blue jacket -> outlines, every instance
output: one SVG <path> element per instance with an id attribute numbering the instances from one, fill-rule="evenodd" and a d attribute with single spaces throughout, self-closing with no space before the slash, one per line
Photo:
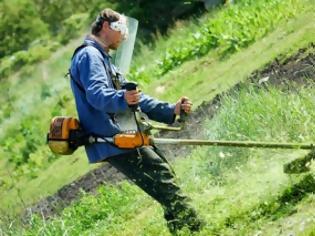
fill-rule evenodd
<path id="1" fill-rule="evenodd" d="M 116 113 L 126 112 L 129 108 L 127 103 L 124 98 L 125 90 L 116 90 L 112 81 L 111 75 L 108 71 L 110 64 L 110 57 L 97 42 L 87 36 L 84 42 L 87 46 L 79 49 L 75 54 L 72 60 L 70 70 L 71 78 L 71 87 L 75 98 L 76 106 L 80 122 L 83 128 L 88 132 L 96 135 L 109 137 L 121 132 L 118 125 L 112 117 Z M 139 106 L 143 112 L 147 114 L 150 119 L 169 124 L 173 123 L 175 117 L 174 113 L 175 105 L 156 100 L 146 95 L 141 95 Z M 132 151 L 131 149 L 121 149 L 107 143 L 95 143 L 85 147 L 88 158 L 90 163 L 96 163 L 104 160 L 108 157 Z"/>

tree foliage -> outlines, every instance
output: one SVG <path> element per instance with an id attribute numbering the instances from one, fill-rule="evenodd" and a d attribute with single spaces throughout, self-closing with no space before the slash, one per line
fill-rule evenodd
<path id="1" fill-rule="evenodd" d="M 185 2 L 181 0 L 177 0 L 165 2 L 165 0 L 152 1 L 142 0 L 123 0 L 119 1 L 113 0 L 71 0 L 67 1 L 59 0 L 0 0 L 0 15 L 1 19 L 0 26 L 0 32 L 2 37 L 0 39 L 0 58 L 10 55 L 20 50 L 27 50 L 34 41 L 38 42 L 42 38 L 56 37 L 60 34 L 64 34 L 65 29 L 64 24 L 73 25 L 72 22 L 80 22 L 80 27 L 84 27 L 82 23 L 85 18 L 80 21 L 79 16 L 83 14 L 88 14 L 91 22 L 101 10 L 107 7 L 112 8 L 127 15 L 137 18 L 141 23 L 140 27 L 143 29 L 144 35 L 149 35 L 157 30 L 163 33 L 174 19 L 182 17 L 196 11 L 202 4 L 196 0 Z M 61 44 L 69 40 L 64 35 L 61 39 Z M 69 33 L 74 37 L 77 35 L 73 32 Z"/>
<path id="2" fill-rule="evenodd" d="M 89 11 L 91 5 L 94 5 L 95 0 L 70 0 L 66 1 L 62 0 L 32 0 L 36 5 L 39 12 L 39 16 L 45 23 L 49 25 L 49 28 L 53 35 L 59 33 L 63 21 L 68 18 L 75 14 L 80 13 L 85 13 Z"/>
<path id="3" fill-rule="evenodd" d="M 202 1 L 194 0 L 188 1 L 176 0 L 167 2 L 164 0 L 151 1 L 143 0 L 123 0 L 119 1 L 113 0 L 71 0 L 67 1 L 59 0 L 0 0 L 0 16 L 2 20 L 0 24 L 0 54 L 0 78 L 4 78 L 15 72 L 25 65 L 29 65 L 48 58 L 59 46 L 69 42 L 73 38 L 78 37 L 95 18 L 99 12 L 105 8 L 111 8 L 126 15 L 131 16 L 139 20 L 140 24 L 138 36 L 143 41 L 148 42 L 156 32 L 165 33 L 168 27 L 173 24 L 174 20 L 179 18 L 183 18 L 197 12 L 203 7 Z"/>
<path id="4" fill-rule="evenodd" d="M 0 2 L 0 15 L 1 19 L 0 24 L 0 58 L 6 55 L 9 55 L 17 51 L 21 50 L 26 49 L 28 45 L 36 39 L 43 38 L 48 35 L 48 29 L 47 24 L 42 21 L 39 17 L 38 12 L 35 5 L 32 1 L 26 0 L 4 0 Z"/>
<path id="5" fill-rule="evenodd" d="M 164 0 L 151 1 L 145 0 L 122 0 L 118 1 L 114 0 L 108 0 L 109 6 L 113 6 L 114 9 L 124 14 L 135 18 L 139 20 L 140 24 L 141 32 L 140 31 L 141 36 L 147 38 L 151 37 L 147 37 L 158 31 L 161 33 L 165 33 L 169 26 L 173 24 L 175 19 L 184 18 L 191 15 L 193 13 L 201 12 L 203 8 L 204 9 L 202 1 L 192 0 L 191 1 L 175 0 L 170 1 Z M 93 16 L 97 14 L 96 10 L 97 11 L 101 10 L 106 4 L 96 4 L 94 10 L 90 12 Z"/>

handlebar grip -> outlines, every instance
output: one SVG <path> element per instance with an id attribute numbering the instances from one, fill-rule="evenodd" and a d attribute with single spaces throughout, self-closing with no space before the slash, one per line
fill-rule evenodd
<path id="1" fill-rule="evenodd" d="M 185 112 L 184 109 L 181 109 L 180 111 L 180 115 L 178 121 L 178 122 L 183 123 L 185 123 L 188 117 L 188 113 Z M 181 105 L 182 104 L 186 101 L 186 99 L 182 99 Z"/>
<path id="2" fill-rule="evenodd" d="M 124 84 L 123 88 L 127 90 L 128 91 L 136 90 L 138 85 L 136 82 L 128 82 Z"/>
<path id="3" fill-rule="evenodd" d="M 128 91 L 136 90 L 138 85 L 136 82 L 128 82 L 124 84 L 122 88 L 127 90 Z M 132 111 L 136 111 L 138 108 L 138 104 L 134 104 L 136 105 L 128 105 L 128 106 Z"/>

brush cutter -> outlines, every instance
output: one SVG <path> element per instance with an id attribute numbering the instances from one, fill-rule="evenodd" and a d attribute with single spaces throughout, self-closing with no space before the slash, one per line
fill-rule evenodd
<path id="1" fill-rule="evenodd" d="M 129 107 L 134 113 L 135 118 L 138 130 L 117 134 L 112 137 L 101 137 L 88 134 L 81 129 L 79 122 L 76 118 L 68 117 L 54 117 L 50 126 L 50 131 L 47 136 L 47 141 L 50 148 L 54 153 L 65 155 L 71 155 L 79 146 L 88 145 L 95 143 L 110 143 L 122 149 L 132 149 L 144 146 L 160 144 L 179 145 L 192 145 L 215 146 L 241 147 L 248 148 L 261 148 L 284 149 L 298 149 L 311 150 L 311 152 L 303 158 L 300 158 L 284 165 L 284 173 L 291 174 L 296 174 L 305 172 L 310 170 L 309 165 L 314 158 L 315 160 L 315 146 L 311 143 L 288 143 L 266 142 L 244 141 L 233 141 L 211 140 L 187 139 L 159 138 L 154 137 L 150 132 L 154 129 L 158 130 L 177 131 L 183 130 L 187 114 L 182 110 L 178 121 L 182 124 L 181 127 L 174 127 L 158 125 L 154 125 L 150 123 L 140 110 L 139 106 L 133 105 Z M 137 84 L 131 82 L 126 84 L 125 88 L 128 90 L 133 90 L 137 89 Z"/>
<path id="2" fill-rule="evenodd" d="M 185 139 L 160 138 L 156 138 L 151 135 L 148 135 L 144 133 L 136 132 L 132 133 L 118 134 L 113 137 L 105 138 L 101 138 L 99 137 L 92 140 L 91 142 L 106 142 L 111 143 L 115 145 L 120 148 L 127 149 L 135 148 L 148 145 L 164 144 L 177 145 L 191 145 L 214 146 L 243 147 L 248 148 L 260 148 L 283 149 L 297 149 L 312 150 L 309 154 L 302 158 L 297 159 L 289 163 L 285 164 L 283 169 L 284 173 L 291 174 L 296 174 L 306 172 L 310 170 L 309 165 L 314 158 L 315 160 L 315 148 L 313 144 L 303 143 L 286 143 L 264 142 L 242 141 L 233 141 L 211 140 Z"/>

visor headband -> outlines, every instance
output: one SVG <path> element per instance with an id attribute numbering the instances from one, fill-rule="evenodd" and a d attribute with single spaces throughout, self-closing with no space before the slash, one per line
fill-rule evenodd
<path id="1" fill-rule="evenodd" d="M 124 40 L 127 39 L 128 35 L 128 30 L 126 17 L 122 15 L 121 16 L 119 20 L 119 21 L 112 22 L 109 24 L 111 29 L 115 31 L 117 31 L 121 33 L 123 37 Z"/>

